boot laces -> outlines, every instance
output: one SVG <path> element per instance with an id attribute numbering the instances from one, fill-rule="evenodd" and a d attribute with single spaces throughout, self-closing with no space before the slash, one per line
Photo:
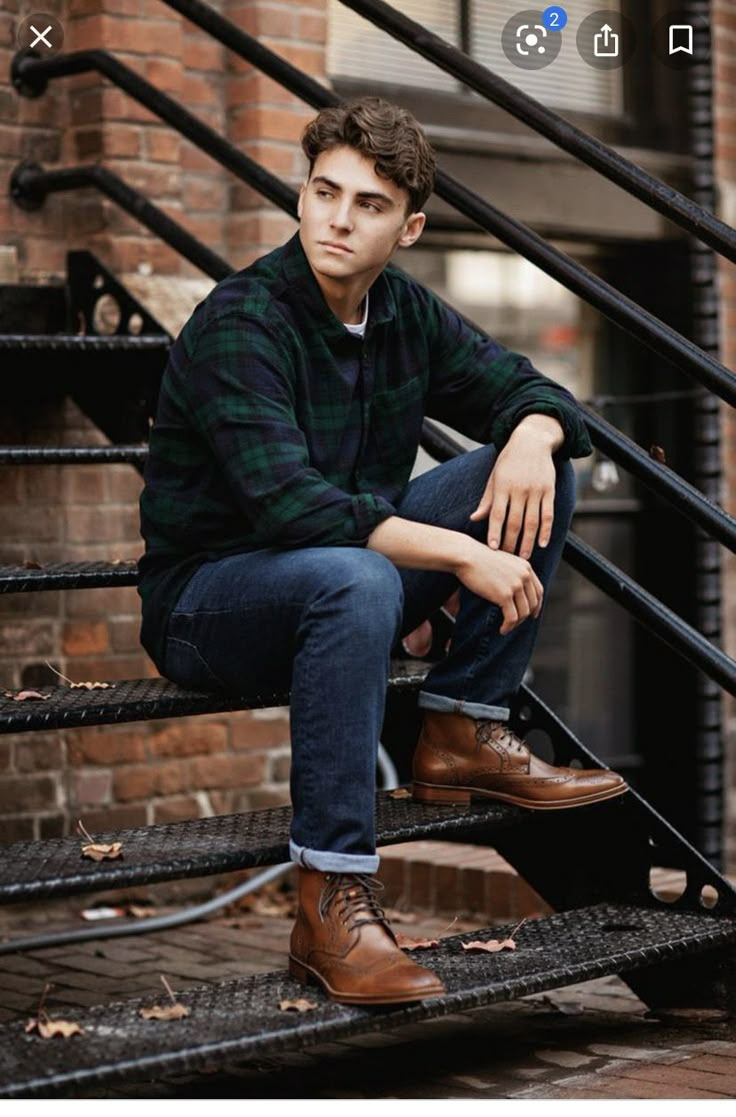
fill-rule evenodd
<path id="1" fill-rule="evenodd" d="M 513 752 L 526 754 L 528 750 L 523 741 L 511 731 L 506 723 L 492 720 L 477 722 L 476 737 L 479 749 L 482 744 L 492 741 Z"/>
<path id="2" fill-rule="evenodd" d="M 323 921 L 333 901 L 338 904 L 336 913 L 350 931 L 359 926 L 370 923 L 381 923 L 389 929 L 385 914 L 377 898 L 377 894 L 383 891 L 383 885 L 373 877 L 362 874 L 327 874 L 326 881 L 320 898 L 319 909 L 320 916 Z"/>

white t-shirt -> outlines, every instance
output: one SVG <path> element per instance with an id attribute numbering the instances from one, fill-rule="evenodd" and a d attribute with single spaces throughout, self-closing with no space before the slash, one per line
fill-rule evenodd
<path id="1" fill-rule="evenodd" d="M 343 323 L 346 329 L 354 336 L 362 338 L 364 337 L 367 323 L 369 296 L 366 294 L 364 306 L 364 313 L 361 323 L 355 324 Z"/>

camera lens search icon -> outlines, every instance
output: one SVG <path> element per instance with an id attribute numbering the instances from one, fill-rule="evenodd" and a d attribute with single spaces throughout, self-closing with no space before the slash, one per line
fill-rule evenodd
<path id="1" fill-rule="evenodd" d="M 526 70 L 538 70 L 547 66 L 557 58 L 560 50 L 562 38 L 561 34 L 550 31 L 544 22 L 544 16 L 542 10 L 525 10 L 517 13 L 508 20 L 503 30 L 501 38 L 502 47 L 507 58 L 514 66 Z"/>

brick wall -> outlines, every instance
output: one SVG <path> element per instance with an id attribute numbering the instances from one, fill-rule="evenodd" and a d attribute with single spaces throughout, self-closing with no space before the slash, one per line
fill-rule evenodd
<path id="1" fill-rule="evenodd" d="M 0 738 L 0 841 L 53 836 L 71 831 L 80 817 L 90 831 L 244 810 L 288 801 L 289 735 L 287 709 Z M 7 80 L 17 21 L 35 9 L 17 0 L 4 0 L 0 21 L 0 175 L 5 183 L 22 157 L 50 168 L 100 162 L 139 190 L 238 268 L 287 239 L 296 225 L 100 75 L 91 72 L 52 83 L 44 97 L 31 101 L 18 97 Z M 41 7 L 63 20 L 66 51 L 104 47 L 269 169 L 297 185 L 304 170 L 298 139 L 310 111 L 158 0 L 47 0 Z M 213 283 L 93 189 L 52 196 L 40 211 L 27 214 L 13 205 L 4 189 L 0 193 L 0 240 L 4 281 L 59 283 L 64 275 L 66 250 L 85 248 L 95 253 L 174 335 Z M 141 478 L 131 466 L 0 468 L 0 562 L 138 558 L 142 545 L 137 524 Z M 58 681 L 47 664 L 74 681 L 144 677 L 156 671 L 138 644 L 139 600 L 134 588 L 0 596 L 0 687 L 16 687 Z M 229 18 L 319 79 L 324 74 L 325 0 L 215 3 Z M 0 416 L 0 443 L 92 445 L 104 442 L 102 435 L 69 401 L 40 403 L 29 423 L 6 410 Z"/>

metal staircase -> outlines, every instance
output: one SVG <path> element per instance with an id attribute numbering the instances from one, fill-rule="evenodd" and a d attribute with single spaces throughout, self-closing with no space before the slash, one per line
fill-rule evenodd
<path id="1" fill-rule="evenodd" d="M 608 974 L 620 974 L 649 1005 L 736 1008 L 736 892 L 714 866 L 633 790 L 618 799 L 571 811 L 532 812 L 502 804 L 473 804 L 467 808 L 428 806 L 378 793 L 376 818 L 379 845 L 429 837 L 495 846 L 556 912 L 526 924 L 518 935 L 518 951 L 475 958 L 464 955 L 462 935 L 446 939 L 431 961 L 447 984 L 448 995 L 409 1007 L 364 1010 L 339 1006 L 310 991 L 320 1007 L 306 1019 L 277 1012 L 278 1000 L 298 992 L 286 972 L 238 980 L 181 994 L 192 1016 L 153 1035 L 137 1015 L 138 1000 L 72 1013 L 85 1030 L 85 1044 L 57 1045 L 25 1033 L 21 1021 L 0 1027 L 0 1095 L 9 1096 L 58 1093 L 77 1085 L 205 1067 L 213 1056 L 243 1058 L 430 1018 Z M 0 465 L 125 461 L 141 468 L 170 336 L 89 253 L 73 253 L 65 288 L 49 288 L 42 303 L 20 287 L 0 289 L 0 346 L 11 392 L 70 395 L 115 445 L 100 448 L 0 447 Z M 97 840 L 123 841 L 122 861 L 84 862 L 75 838 L 15 843 L 0 850 L 0 902 L 10 903 L 277 864 L 287 859 L 288 808 L 96 835 Z M 511 111 L 533 114 L 535 125 L 651 204 L 731 259 L 736 259 L 736 234 L 703 209 L 634 169 L 589 137 L 575 136 L 529 99 L 377 0 L 351 5 Z M 437 191 L 474 221 L 541 265 L 598 308 L 730 403 L 736 404 L 736 379 L 716 359 L 442 173 Z M 218 695 L 188 692 L 162 679 L 140 679 L 92 691 L 42 685 L 40 701 L 20 702 L 0 695 L 0 734 L 118 723 L 287 704 L 288 694 Z M 47 82 L 93 66 L 291 213 L 294 193 L 244 158 L 237 161 L 214 134 L 101 50 L 42 60 L 24 54 L 12 62 L 19 94 L 40 96 Z M 736 664 L 709 639 L 572 534 L 564 557 L 718 688 L 736 694 Z M 15 201 L 33 210 L 51 191 L 95 183 L 217 280 L 231 269 L 109 172 L 80 167 L 49 173 L 34 165 L 21 165 L 10 183 Z M 587 409 L 585 416 L 595 444 L 721 544 L 735 548 L 736 522 L 703 493 Z M 197 0 L 164 1 L 314 106 L 330 104 L 334 96 Z M 19 593 L 136 584 L 136 563 L 57 562 L 36 568 L 0 566 L 0 593 Z M 515 711 L 517 729 L 546 737 L 552 763 L 599 766 L 599 761 L 532 692 L 524 688 Z M 674 864 L 686 873 L 686 888 L 674 904 L 657 899 L 650 884 L 652 869 Z M 94 303 L 104 291 L 122 308 L 118 333 L 102 336 L 94 331 Z M 414 694 L 428 665 L 396 662 L 390 684 L 392 696 Z M 422 445 L 439 462 L 462 451 L 445 433 L 426 423 Z M 21 372 L 30 352 L 44 355 L 49 374 L 29 388 Z M 95 928 L 56 935 L 57 942 L 105 935 Z M 39 945 L 26 940 L 0 944 L 0 954 Z M 497 937 L 498 927 L 472 937 Z"/>

